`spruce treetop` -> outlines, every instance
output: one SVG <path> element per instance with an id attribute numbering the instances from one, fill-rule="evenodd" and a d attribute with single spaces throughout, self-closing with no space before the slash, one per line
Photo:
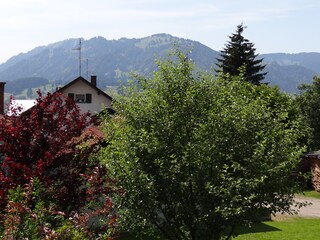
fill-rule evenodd
<path id="1" fill-rule="evenodd" d="M 253 44 L 247 39 L 243 37 L 243 32 L 246 27 L 241 24 L 237 26 L 236 32 L 229 36 L 230 40 L 220 54 L 220 58 L 217 59 L 218 62 L 217 65 L 219 67 L 218 71 L 232 76 L 236 76 L 242 73 L 245 80 L 253 84 L 258 85 L 264 78 L 267 73 L 266 72 L 262 72 L 265 67 L 262 63 L 263 59 L 257 59 L 258 55 L 255 53 L 256 49 Z"/>

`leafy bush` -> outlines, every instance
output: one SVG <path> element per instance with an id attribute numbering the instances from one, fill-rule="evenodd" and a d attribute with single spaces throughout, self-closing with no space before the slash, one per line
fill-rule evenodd
<path id="1" fill-rule="evenodd" d="M 5 239 L 21 239 L 25 238 L 34 239 L 43 239 L 48 236 L 54 239 L 90 239 L 107 234 L 110 238 L 115 235 L 116 221 L 116 214 L 110 196 L 114 192 L 113 183 L 107 176 L 106 168 L 90 157 L 99 147 L 100 138 L 88 131 L 94 127 L 95 119 L 88 114 L 81 115 L 78 107 L 72 100 L 59 93 L 49 94 L 43 98 L 39 92 L 37 105 L 27 112 L 10 116 L 5 116 L 0 121 L 0 133 L 3 143 L 1 147 L 2 160 L 0 164 L 0 201 L 2 217 L 0 223 L 0 229 Z M 12 113 L 18 113 L 20 109 L 12 109 Z"/>

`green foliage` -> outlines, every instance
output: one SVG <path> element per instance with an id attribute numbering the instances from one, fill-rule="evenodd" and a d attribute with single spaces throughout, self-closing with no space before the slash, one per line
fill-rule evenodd
<path id="1" fill-rule="evenodd" d="M 242 24 L 237 26 L 237 31 L 229 37 L 230 40 L 224 49 L 221 51 L 220 58 L 217 59 L 218 63 L 219 71 L 225 74 L 229 74 L 232 76 L 238 76 L 241 72 L 241 68 L 245 68 L 244 80 L 256 85 L 260 84 L 260 83 L 265 77 L 266 73 L 260 73 L 265 67 L 265 65 L 262 65 L 262 59 L 257 59 L 258 55 L 255 52 L 254 44 L 250 42 L 242 36 L 245 27 Z"/>
<path id="2" fill-rule="evenodd" d="M 310 142 L 308 146 L 308 150 L 311 151 L 320 150 L 320 137 L 319 133 L 320 129 L 320 77 L 314 77 L 312 84 L 304 84 L 299 87 L 301 93 L 297 97 L 297 103 L 301 110 L 301 112 L 304 117 L 304 121 L 311 130 L 311 138 Z"/>
<path id="3" fill-rule="evenodd" d="M 4 212 L 3 218 L 5 218 L 3 222 L 3 231 L 1 231 L 2 237 L 5 239 L 43 239 L 44 236 L 52 235 L 52 228 L 58 224 L 64 219 L 52 213 L 56 207 L 49 195 L 50 190 L 48 191 L 38 179 L 32 179 L 29 184 L 28 184 L 23 187 L 19 186 L 15 189 L 9 190 L 8 199 L 8 203 Z"/>
<path id="4" fill-rule="evenodd" d="M 158 62 L 159 70 L 152 79 L 138 78 L 137 83 L 125 90 L 125 95 L 115 106 L 117 114 L 105 121 L 104 127 L 110 144 L 100 153 L 101 161 L 105 162 L 113 177 L 118 179 L 120 187 L 125 189 L 124 198 L 116 201 L 123 211 L 124 221 L 132 227 L 144 228 L 140 232 L 159 230 L 166 239 L 222 239 L 232 235 L 234 225 L 248 224 L 259 217 L 261 213 L 290 212 L 289 206 L 294 203 L 293 196 L 297 187 L 291 172 L 298 162 L 302 149 L 299 145 L 301 126 L 298 116 L 295 112 L 293 101 L 289 96 L 280 93 L 278 89 L 263 85 L 257 86 L 243 81 L 242 77 L 225 76 L 219 80 L 201 73 L 193 73 L 193 66 L 183 53 L 178 51 L 165 62 Z"/>
<path id="5" fill-rule="evenodd" d="M 112 207 L 110 199 L 105 199 L 103 192 L 102 194 L 105 183 L 105 179 L 101 178 L 95 173 L 87 177 L 87 186 L 83 186 L 88 192 L 88 204 L 82 208 L 70 214 L 62 211 L 58 202 L 54 199 L 56 191 L 51 187 L 45 187 L 39 179 L 33 179 L 23 187 L 19 186 L 15 189 L 9 190 L 8 199 L 8 203 L 1 216 L 0 229 L 0 235 L 1 239 L 46 239 L 73 240 L 106 239 L 111 240 L 116 236 L 115 229 L 115 214 L 111 213 Z M 97 196 L 97 191 L 102 193 Z"/>

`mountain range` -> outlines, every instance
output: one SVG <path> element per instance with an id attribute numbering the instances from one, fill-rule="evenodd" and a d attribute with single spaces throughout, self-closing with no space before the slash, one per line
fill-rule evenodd
<path id="1" fill-rule="evenodd" d="M 197 68 L 206 71 L 213 71 L 216 67 L 216 58 L 219 57 L 219 52 L 208 47 L 196 41 L 180 38 L 167 34 L 156 34 L 148 37 L 136 39 L 122 38 L 118 40 L 108 40 L 102 37 L 97 37 L 87 40 L 81 39 L 81 75 L 86 78 L 90 75 L 96 75 L 98 79 L 98 87 L 105 89 L 109 86 L 117 86 L 120 82 L 126 82 L 130 77 L 132 72 L 136 72 L 147 76 L 156 69 L 155 59 L 164 59 L 167 55 L 175 46 L 179 49 L 190 52 L 188 56 L 195 64 Z M 35 88 L 49 83 L 53 86 L 60 85 L 73 80 L 80 75 L 79 55 L 80 39 L 69 39 L 43 46 L 38 47 L 26 53 L 22 53 L 11 58 L 0 66 L 0 80 L 7 82 L 6 88 L 6 92 L 13 94 L 17 94 L 21 89 L 28 88 Z M 265 79 L 270 85 L 278 85 L 281 90 L 290 93 L 297 93 L 297 87 L 303 83 L 311 83 L 313 76 L 320 74 L 320 53 L 300 53 L 294 54 L 272 53 L 259 55 L 263 60 L 266 65 L 265 69 L 268 73 Z"/>

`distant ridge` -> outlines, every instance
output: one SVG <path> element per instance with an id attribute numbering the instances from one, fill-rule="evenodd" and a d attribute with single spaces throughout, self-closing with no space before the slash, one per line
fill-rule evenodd
<path id="1" fill-rule="evenodd" d="M 82 39 L 82 76 L 93 75 L 97 75 L 99 87 L 104 89 L 108 86 L 114 86 L 118 85 L 120 80 L 126 82 L 130 76 L 130 72 L 134 71 L 144 75 L 148 75 L 157 68 L 154 63 L 156 58 L 163 58 L 176 46 L 185 51 L 193 51 L 188 55 L 194 62 L 197 68 L 207 71 L 212 71 L 215 65 L 219 52 L 212 49 L 196 41 L 176 37 L 163 33 L 141 38 L 122 38 L 118 40 L 108 40 L 102 37 L 96 37 L 86 40 Z M 78 52 L 71 50 L 77 46 L 79 39 L 73 38 L 43 46 L 38 47 L 26 53 L 22 53 L 9 59 L 8 61 L 0 65 L 0 79 L 7 82 L 14 81 L 24 81 L 24 79 L 46 79 L 51 83 L 65 83 L 74 79 L 79 76 L 78 59 Z M 297 86 L 304 82 L 311 82 L 313 76 L 320 73 L 320 53 L 310 53 L 288 54 L 277 53 L 275 54 L 266 54 L 260 55 L 268 65 L 267 68 L 268 74 L 265 81 L 273 85 L 277 85 L 284 91 L 295 93 L 297 90 Z"/>
<path id="2" fill-rule="evenodd" d="M 182 49 L 189 50 L 193 50 L 191 56 L 200 68 L 209 69 L 213 64 L 218 53 L 205 46 L 198 42 L 174 37 L 167 34 L 156 34 L 149 37 L 138 39 L 132 39 L 122 38 L 118 40 L 108 40 L 102 37 L 97 37 L 87 40 L 82 40 L 82 45 L 83 69 L 82 74 L 85 78 L 87 74 L 86 63 L 86 59 L 88 59 L 88 75 L 94 74 L 98 76 L 100 84 L 105 85 L 114 85 L 118 84 L 118 80 L 127 80 L 131 71 L 136 71 L 143 74 L 148 74 L 155 69 L 154 61 L 156 57 L 164 58 L 175 44 Z M 68 39 L 63 41 L 36 48 L 26 53 L 15 56 L 11 58 L 6 62 L 0 65 L 0 79 L 6 81 L 10 81 L 21 78 L 30 77 L 40 77 L 49 79 L 49 81 L 59 81 L 66 82 L 75 78 L 79 75 L 77 51 L 71 51 L 78 43 L 78 39 Z"/>

